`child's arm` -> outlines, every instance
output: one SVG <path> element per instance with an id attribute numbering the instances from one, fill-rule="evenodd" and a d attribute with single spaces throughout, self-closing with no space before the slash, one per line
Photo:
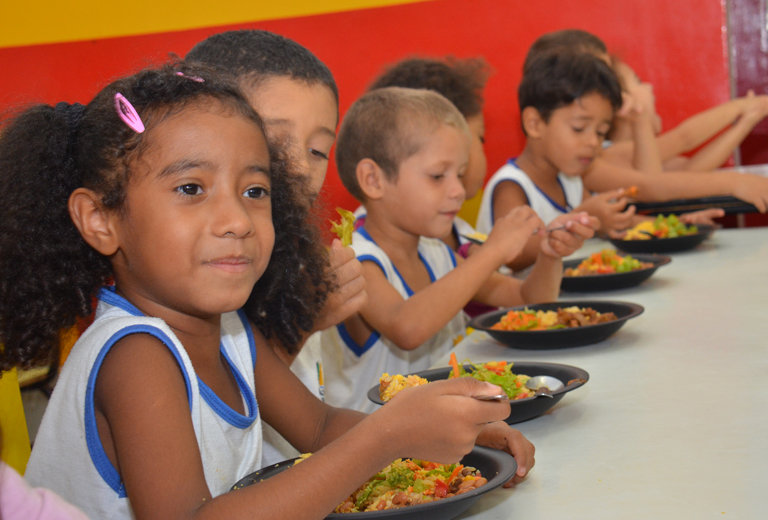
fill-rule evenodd
<path id="1" fill-rule="evenodd" d="M 368 302 L 359 313 L 367 326 L 377 331 L 405 350 L 415 349 L 437 333 L 442 328 L 470 301 L 493 272 L 516 256 L 527 239 L 542 223 L 529 207 L 509 214 L 497 222 L 482 248 L 465 261 L 461 262 L 449 273 L 405 299 L 395 290 L 375 263 L 363 261 L 363 270 L 367 284 Z"/>
<path id="2" fill-rule="evenodd" d="M 362 267 L 351 247 L 342 246 L 340 240 L 334 239 L 329 250 L 329 268 L 334 276 L 337 287 L 329 296 L 320 315 L 316 321 L 313 331 L 320 331 L 338 324 L 361 308 L 366 299 L 365 280 L 362 274 Z"/>
<path id="3" fill-rule="evenodd" d="M 280 432 L 288 438 L 315 445 L 328 444 L 308 460 L 277 476 L 239 491 L 212 498 L 207 486 L 191 420 L 184 381 L 172 354 L 153 337 L 136 333 L 120 340 L 106 356 L 96 383 L 97 424 L 107 455 L 119 472 L 136 519 L 220 518 L 251 519 L 255 515 L 270 518 L 321 519 L 368 478 L 397 457 L 408 456 L 444 462 L 454 462 L 470 450 L 485 423 L 501 420 L 509 414 L 509 405 L 479 401 L 468 396 L 498 393 L 498 387 L 468 378 L 429 385 L 408 391 L 371 416 L 332 409 L 319 401 L 305 398 L 301 385 L 269 348 L 260 343 L 257 347 L 256 390 L 262 415 L 281 426 Z M 218 350 L 211 354 L 190 351 L 191 358 L 204 362 L 220 363 Z M 207 371 L 201 370 L 199 376 L 210 381 Z M 437 425 L 451 424 L 451 428 L 433 428 Z M 227 392 L 213 385 L 214 392 Z M 352 426 L 343 436 L 338 433 Z"/>
<path id="4" fill-rule="evenodd" d="M 621 167 L 598 158 L 583 178 L 585 188 L 595 192 L 605 192 L 629 186 L 637 186 L 637 201 L 652 202 L 683 198 L 693 198 L 720 195 L 730 195 L 755 205 L 760 212 L 765 212 L 768 205 L 768 178 L 750 174 L 746 174 L 730 171 L 706 172 L 666 172 L 658 174 L 648 174 L 631 168 Z"/>
<path id="5" fill-rule="evenodd" d="M 498 184 L 493 193 L 493 214 L 497 220 L 511 211 L 515 208 L 528 205 L 528 201 L 524 191 L 519 184 L 510 181 L 506 181 Z M 541 249 L 541 241 L 542 237 L 539 233 L 530 236 L 521 252 L 510 262 L 507 265 L 515 271 L 521 271 L 533 264 L 536 260 Z"/>
<path id="6" fill-rule="evenodd" d="M 622 113 L 616 116 L 627 118 L 631 126 L 633 147 L 632 166 L 639 171 L 659 173 L 663 170 L 662 160 L 654 128 L 654 119 L 655 115 L 654 108 L 655 104 L 652 86 L 648 83 L 639 83 L 632 88 L 625 98 L 626 107 L 622 105 Z"/>
<path id="7" fill-rule="evenodd" d="M 597 219 L 584 213 L 569 213 L 555 219 L 547 226 L 554 231 L 540 229 L 534 237 L 541 248 L 531 271 L 524 281 L 495 272 L 483 286 L 474 299 L 491 306 L 504 307 L 555 300 L 558 296 L 563 272 L 562 257 L 570 255 L 582 246 L 584 240 L 593 236 L 598 224 Z"/>
<path id="8" fill-rule="evenodd" d="M 610 236 L 614 236 L 618 233 L 629 228 L 633 225 L 636 208 L 632 206 L 627 207 L 628 200 L 624 187 L 616 190 L 589 196 L 585 196 L 581 204 L 576 209 L 576 211 L 583 211 L 597 218 L 599 222 L 599 231 Z"/>

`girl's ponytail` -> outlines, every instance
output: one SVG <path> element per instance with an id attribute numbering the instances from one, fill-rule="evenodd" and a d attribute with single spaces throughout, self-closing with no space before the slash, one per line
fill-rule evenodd
<path id="1" fill-rule="evenodd" d="M 61 103 L 55 107 L 40 105 L 27 110 L 5 127 L 0 138 L 0 291 L 0 342 L 4 345 L 0 358 L 0 371 L 15 366 L 28 366 L 49 361 L 58 346 L 60 331 L 73 325 L 79 317 L 89 316 L 92 308 L 91 298 L 97 286 L 110 275 L 109 264 L 83 241 L 68 214 L 68 195 L 80 185 L 77 155 L 77 134 L 86 107 Z"/>

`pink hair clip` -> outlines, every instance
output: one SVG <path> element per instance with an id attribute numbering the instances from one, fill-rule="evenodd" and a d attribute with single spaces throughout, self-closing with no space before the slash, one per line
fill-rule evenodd
<path id="1" fill-rule="evenodd" d="M 126 125 L 137 133 L 142 133 L 145 131 L 145 127 L 134 107 L 121 93 L 115 93 L 115 104 L 118 115 Z"/>
<path id="2" fill-rule="evenodd" d="M 190 76 L 180 71 L 176 72 L 176 75 L 179 76 L 189 79 L 193 81 L 201 83 L 204 82 L 204 79 L 198 76 Z"/>

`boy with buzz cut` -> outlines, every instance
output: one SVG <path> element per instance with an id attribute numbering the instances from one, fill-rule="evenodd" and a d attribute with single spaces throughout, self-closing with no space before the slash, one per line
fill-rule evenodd
<path id="1" fill-rule="evenodd" d="M 525 147 L 518 157 L 510 160 L 492 176 L 486 185 L 477 219 L 477 231 L 488 233 L 508 213 L 521 207 L 532 208 L 544 222 L 549 223 L 559 217 L 577 212 L 586 212 L 599 220 L 599 230 L 610 233 L 631 227 L 634 216 L 634 205 L 625 210 L 628 201 L 623 188 L 590 196 L 584 189 L 582 179 L 601 152 L 602 144 L 609 132 L 615 111 L 622 106 L 621 90 L 616 76 L 606 63 L 592 54 L 557 51 L 540 53 L 528 64 L 518 89 L 518 97 L 523 131 L 526 137 Z M 529 239 L 522 253 L 509 266 L 519 272 L 534 263 L 542 237 L 534 236 Z"/>
<path id="2" fill-rule="evenodd" d="M 330 152 L 335 140 L 338 121 L 338 89 L 329 68 L 306 48 L 291 39 L 265 30 L 234 30 L 213 35 L 195 45 L 185 57 L 185 61 L 201 63 L 233 77 L 264 123 L 266 135 L 271 148 L 279 149 L 286 154 L 291 164 L 291 170 L 306 176 L 310 199 L 314 200 L 321 190 L 327 170 Z M 357 310 L 365 299 L 365 287 L 360 265 L 351 249 L 334 240 L 329 250 L 328 269 L 333 273 L 337 287 L 329 296 L 322 313 L 302 331 L 307 340 L 301 345 L 286 345 L 273 338 L 268 339 L 273 349 L 316 397 L 323 398 L 323 373 L 318 331 L 334 325 Z M 298 452 L 270 426 L 264 425 L 263 466 L 298 456 Z"/>
<path id="3" fill-rule="evenodd" d="M 354 315 L 322 333 L 323 358 L 326 362 L 326 401 L 335 406 L 345 406 L 364 411 L 376 409 L 366 396 L 367 389 L 377 384 L 382 373 L 403 374 L 425 369 L 447 355 L 455 339 L 465 331 L 465 317 L 461 309 L 472 299 L 494 306 L 510 306 L 556 299 L 562 274 L 562 256 L 573 253 L 594 230 L 578 216 L 568 215 L 552 224 L 559 229 L 547 233 L 531 208 L 520 208 L 501 218 L 483 246 L 466 260 L 457 256 L 440 238 L 448 233 L 466 194 L 460 180 L 468 164 L 470 135 L 465 118 L 450 101 L 430 90 L 389 87 L 367 92 L 349 109 L 340 128 L 336 152 L 337 165 L 343 185 L 364 205 L 367 215 L 364 225 L 354 232 L 352 246 L 361 264 L 368 294 L 367 303 Z M 497 269 L 516 256 L 531 234 L 546 232 L 546 239 L 541 241 L 540 259 L 525 282 L 497 273 Z"/>

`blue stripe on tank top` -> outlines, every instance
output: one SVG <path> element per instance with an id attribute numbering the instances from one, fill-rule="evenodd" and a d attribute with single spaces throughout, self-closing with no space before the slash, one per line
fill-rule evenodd
<path id="1" fill-rule="evenodd" d="M 121 499 L 127 496 L 119 474 L 107 456 L 100 439 L 95 417 L 95 402 L 94 397 L 96 380 L 101 366 L 107 354 L 117 341 L 129 335 L 138 333 L 149 334 L 161 341 L 171 352 L 180 368 L 183 376 L 190 408 L 192 407 L 192 398 L 191 385 L 188 375 L 185 370 L 180 354 L 175 347 L 171 339 L 161 330 L 152 326 L 142 324 L 133 326 L 129 326 L 117 332 L 104 344 L 99 352 L 87 381 L 84 416 L 86 443 L 92 462 L 107 485 L 117 493 Z"/>

